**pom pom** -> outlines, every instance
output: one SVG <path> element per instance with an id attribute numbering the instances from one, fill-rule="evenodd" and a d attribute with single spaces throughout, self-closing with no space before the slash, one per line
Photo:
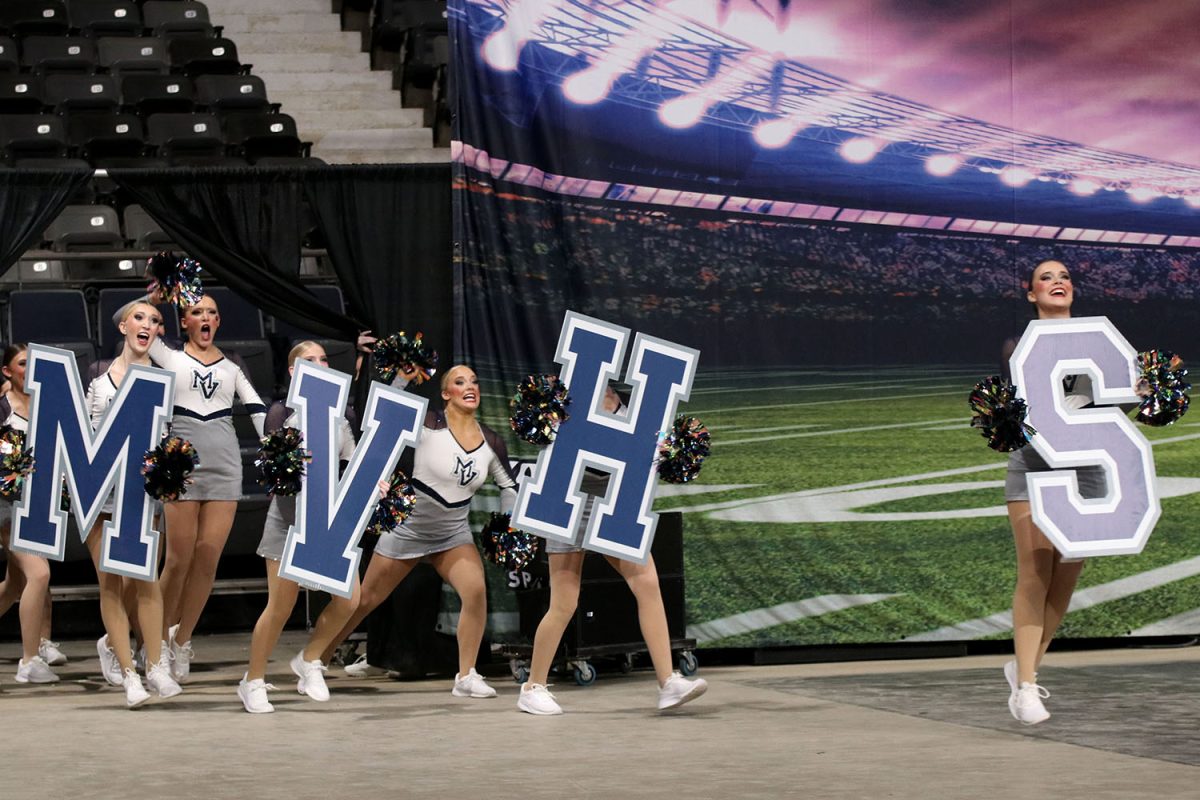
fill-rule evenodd
<path id="1" fill-rule="evenodd" d="M 25 451 L 25 433 L 6 425 L 0 428 L 0 498 L 11 501 L 19 498 L 26 478 L 35 470 L 35 460 L 31 452 Z"/>
<path id="2" fill-rule="evenodd" d="M 981 428 L 981 434 L 988 439 L 988 446 L 1000 452 L 1009 452 L 1023 448 L 1037 431 L 1026 423 L 1027 409 L 1025 401 L 1016 396 L 1016 388 L 1010 381 L 1004 380 L 999 376 L 991 376 L 977 383 L 969 397 L 969 403 L 973 412 L 971 427 Z"/>
<path id="3" fill-rule="evenodd" d="M 411 513 L 416 503 L 416 495 L 405 472 L 397 466 L 390 479 L 385 496 L 378 501 L 366 529 L 367 533 L 378 535 L 386 531 L 391 531 L 404 522 Z"/>
<path id="4" fill-rule="evenodd" d="M 660 478 L 669 483 L 681 484 L 692 480 L 698 476 L 705 458 L 709 455 L 711 447 L 709 430 L 696 418 L 678 415 L 670 431 L 660 433 L 658 447 L 657 468 Z"/>
<path id="5" fill-rule="evenodd" d="M 173 436 L 163 440 L 157 447 L 145 453 L 142 473 L 145 479 L 145 489 L 148 495 L 155 499 L 168 502 L 180 499 L 186 492 L 186 485 L 191 483 L 190 475 L 199 461 L 195 448 L 188 440 Z"/>
<path id="6" fill-rule="evenodd" d="M 547 445 L 553 441 L 561 424 L 569 418 L 568 408 L 570 401 L 567 387 L 554 375 L 528 375 L 522 380 L 510 402 L 510 422 L 512 429 L 522 440 L 535 445 Z"/>
<path id="7" fill-rule="evenodd" d="M 533 561 L 537 556 L 540 544 L 538 536 L 510 528 L 510 514 L 493 513 L 481 532 L 481 544 L 486 559 L 507 571 L 522 569 Z"/>
<path id="8" fill-rule="evenodd" d="M 1138 353 L 1137 363 L 1140 373 L 1137 383 L 1137 391 L 1142 397 L 1136 417 L 1137 421 L 1150 426 L 1163 426 L 1172 424 L 1186 413 L 1190 400 L 1188 393 L 1191 387 L 1186 380 L 1188 372 L 1181 357 L 1170 351 L 1157 349 Z"/>
<path id="9" fill-rule="evenodd" d="M 303 433 L 295 427 L 284 427 L 262 438 L 255 463 L 260 472 L 258 483 L 266 488 L 268 493 L 275 496 L 294 496 L 300 491 L 306 463 L 311 461 L 311 453 L 303 447 Z"/>
<path id="10" fill-rule="evenodd" d="M 380 380 L 390 383 L 398 373 L 416 370 L 415 383 L 420 384 L 429 379 L 435 374 L 438 361 L 438 353 L 428 348 L 424 343 L 420 332 L 410 339 L 403 330 L 376 341 L 372 353 L 376 373 Z"/>
<path id="11" fill-rule="evenodd" d="M 178 256 L 168 251 L 163 251 L 150 258 L 147 263 L 146 275 L 150 280 L 147 291 L 155 303 L 171 303 L 182 309 L 198 302 L 204 294 L 200 277 L 201 268 L 198 262 L 185 256 Z"/>

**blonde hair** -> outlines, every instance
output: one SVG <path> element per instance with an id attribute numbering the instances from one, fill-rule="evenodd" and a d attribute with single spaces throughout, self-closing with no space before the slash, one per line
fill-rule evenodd
<path id="1" fill-rule="evenodd" d="M 138 299 L 126 304 L 120 311 L 119 323 L 126 322 L 138 306 L 145 306 L 149 308 L 160 317 L 160 323 L 162 320 L 162 316 L 155 305 L 147 300 L 143 299 Z"/>
<path id="2" fill-rule="evenodd" d="M 311 340 L 306 340 L 296 343 L 290 350 L 287 357 L 287 362 L 288 366 L 292 365 L 305 354 L 305 352 L 315 347 L 325 350 L 320 344 Z"/>
<path id="3" fill-rule="evenodd" d="M 443 373 L 440 383 L 440 392 L 446 392 L 450 383 L 450 376 L 459 368 L 475 371 L 465 364 L 456 364 Z"/>

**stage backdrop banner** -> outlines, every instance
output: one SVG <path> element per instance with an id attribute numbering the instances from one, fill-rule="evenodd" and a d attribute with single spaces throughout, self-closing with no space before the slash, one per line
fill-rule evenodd
<path id="1" fill-rule="evenodd" d="M 951 55 L 968 40 L 977 58 L 962 57 L 962 84 L 927 86 L 910 72 L 883 70 L 923 24 L 903 3 L 871 2 L 872 37 L 836 2 L 805 3 L 803 29 L 827 33 L 812 40 L 796 36 L 802 12 L 790 4 L 451 0 L 450 13 L 456 92 L 453 180 L 457 358 L 475 366 L 485 386 L 484 416 L 495 429 L 507 429 L 507 399 L 524 374 L 553 371 L 556 339 L 564 313 L 573 311 L 703 351 L 691 397 L 679 410 L 708 423 L 714 449 L 696 483 L 659 488 L 655 511 L 683 511 L 688 631 L 705 647 L 948 641 L 1008 637 L 1016 566 L 1003 489 L 1006 459 L 969 426 L 968 394 L 978 379 L 1003 372 L 1004 344 L 1020 338 L 1033 314 L 1026 295 L 1029 272 L 1043 259 L 1061 259 L 1073 273 L 1076 316 L 1105 316 L 1136 351 L 1163 347 L 1200 360 L 1200 213 L 1181 199 L 1200 170 L 1180 162 L 1102 149 L 1097 120 L 1051 137 L 1023 117 L 975 118 L 952 113 L 990 77 L 990 108 L 1008 110 L 1047 102 L 1013 53 L 1059 59 L 1063 81 L 1081 81 L 1083 67 L 1066 36 L 1060 46 L 1026 49 L 1025 33 L 1063 22 L 1056 11 L 941 9 L 938 31 Z M 1138 428 L 1150 441 L 1162 514 L 1140 554 L 1090 559 L 1060 636 L 1192 635 L 1200 632 L 1200 440 L 1187 415 L 1171 428 Z M 510 438 L 513 455 L 532 460 L 535 450 Z M 1153 167 L 1157 189 L 1135 183 Z M 1117 119 L 1128 111 L 1116 98 L 1108 110 Z"/>

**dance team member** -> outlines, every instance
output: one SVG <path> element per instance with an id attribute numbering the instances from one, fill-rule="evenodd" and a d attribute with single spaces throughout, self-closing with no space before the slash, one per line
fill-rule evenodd
<path id="1" fill-rule="evenodd" d="M 278 574 L 287 534 L 296 517 L 296 496 L 274 496 L 271 501 L 263 534 L 257 553 L 265 559 L 269 593 L 267 605 L 256 623 L 251 642 L 249 666 L 236 691 L 246 711 L 252 713 L 268 713 L 274 711 L 266 692 L 273 687 L 265 681 L 268 660 L 295 605 L 301 587 L 297 583 Z M 352 597 L 348 599 L 334 595 L 317 620 L 306 645 L 290 662 L 291 669 L 298 676 L 297 691 L 319 702 L 328 701 L 329 692 L 323 676 L 327 668 L 323 653 L 354 612 L 359 602 L 359 579 L 355 573 Z M 293 374 L 297 360 L 304 360 L 328 367 L 326 351 L 316 342 L 304 341 L 294 346 L 288 355 L 289 375 Z M 276 401 L 267 413 L 265 428 L 268 433 L 299 423 L 297 414 L 290 411 L 283 401 Z M 345 416 L 339 420 L 335 443 L 343 466 L 353 458 L 355 439 Z"/>
<path id="2" fill-rule="evenodd" d="M 105 679 L 125 689 L 127 707 L 134 708 L 150 698 L 134 666 L 130 638 L 131 621 L 123 597 L 125 584 L 131 582 L 136 593 L 136 615 L 143 630 L 157 632 L 163 628 L 163 600 L 158 581 L 136 580 L 100 570 L 103 525 L 111 516 L 113 505 L 110 499 L 88 533 L 86 544 L 96 568 L 100 594 L 100 611 L 106 634 L 96 643 Z M 136 301 L 125 306 L 119 313 L 122 318 L 118 328 L 124 339 L 124 346 L 103 374 L 94 379 L 88 387 L 86 404 L 93 427 L 98 427 L 105 412 L 111 404 L 131 365 L 151 366 L 149 352 L 158 335 L 163 320 L 155 307 L 145 302 Z M 171 674 L 165 641 L 154 635 L 145 643 L 147 684 L 154 693 L 164 698 L 178 695 L 182 690 Z"/>
<path id="3" fill-rule="evenodd" d="M 401 458 L 418 498 L 414 509 L 403 525 L 381 535 L 363 581 L 358 609 L 321 656 L 327 664 L 338 644 L 353 632 L 362 619 L 383 602 L 418 563 L 427 558 L 442 578 L 453 587 L 462 602 L 457 631 L 459 666 L 451 693 L 457 697 L 490 698 L 497 694 L 474 669 L 485 626 L 487 608 L 483 566 L 468 523 L 469 503 L 489 475 L 500 488 L 502 509 L 510 513 L 516 498 L 516 482 L 509 467 L 507 449 L 500 436 L 476 420 L 480 399 L 479 383 L 473 369 L 459 364 L 443 374 L 440 387 L 445 409 L 428 411 L 416 451 Z"/>
<path id="4" fill-rule="evenodd" d="M 171 434 L 189 440 L 195 447 L 199 461 L 183 499 L 165 503 L 167 544 L 165 564 L 161 575 L 164 606 L 164 637 L 169 643 L 173 677 L 182 683 L 188 680 L 193 653 L 191 637 L 212 589 L 219 559 L 228 538 L 242 491 L 242 466 L 239 446 L 231 415 L 235 394 L 249 413 L 256 433 L 261 437 L 266 408 L 242 369 L 216 346 L 215 339 L 221 320 L 217 304 L 209 294 L 181 312 L 181 325 L 185 340 L 182 350 L 169 349 L 158 337 L 149 348 L 152 362 L 176 374 Z"/>
<path id="5" fill-rule="evenodd" d="M 1053 637 L 1069 607 L 1070 600 L 1083 566 L 1082 560 L 1064 558 L 1033 522 L 1026 478 L 1029 473 L 1048 471 L 1052 469 L 1032 446 L 1025 446 L 1009 455 L 1005 487 L 1008 514 L 1013 532 L 1017 559 L 1017 578 L 1012 608 L 1015 660 L 1005 664 L 1004 673 L 1010 689 L 1009 708 L 1014 718 L 1028 725 L 1040 723 L 1050 716 L 1042 701 L 1051 695 L 1037 683 L 1037 672 Z M 1069 319 L 1073 296 L 1073 286 L 1069 270 L 1061 262 L 1050 260 L 1039 263 L 1032 272 L 1026 299 L 1034 306 L 1039 319 Z M 1106 495 L 1105 471 L 1097 465 L 1074 469 L 1082 498 L 1098 498 Z M 1062 379 L 1068 407 L 1082 408 L 1092 401 L 1091 379 L 1086 375 L 1070 375 Z M 1010 340 L 1004 347 L 1002 367 L 1006 377 L 1017 340 Z"/>
<path id="6" fill-rule="evenodd" d="M 575 613 L 579 595 L 585 553 L 581 547 L 554 540 L 546 540 L 550 580 L 550 607 L 536 629 L 528 682 L 522 685 L 517 705 L 520 710 L 534 715 L 556 715 L 564 713 L 547 687 L 549 671 L 563 634 Z M 659 687 L 657 708 L 661 710 L 677 707 L 701 696 L 708 688 L 704 679 L 689 680 L 673 669 L 668 626 L 656 569 L 652 556 L 641 564 L 605 555 L 606 560 L 624 578 L 637 601 L 639 625 L 654 667 Z M 607 474 L 587 469 L 581 482 L 581 490 L 588 495 L 578 528 L 580 538 L 586 529 L 597 498 L 606 495 L 609 481 Z M 618 394 L 607 386 L 602 409 L 609 414 L 619 415 L 624 407 Z"/>
<path id="7" fill-rule="evenodd" d="M 12 502 L 0 499 L 0 542 L 7 551 L 7 569 L 5 579 L 0 588 L 0 616 L 18 602 L 22 644 L 22 653 L 15 678 L 18 683 L 52 683 L 60 678 L 51 668 L 50 664 L 66 664 L 66 659 L 50 639 L 51 601 L 49 591 L 50 569 L 45 557 L 15 551 L 9 547 L 12 521 Z M 23 343 L 13 343 L 4 350 L 1 370 L 8 383 L 8 390 L 0 401 L 0 423 L 28 435 L 29 397 L 25 389 L 27 346 Z"/>

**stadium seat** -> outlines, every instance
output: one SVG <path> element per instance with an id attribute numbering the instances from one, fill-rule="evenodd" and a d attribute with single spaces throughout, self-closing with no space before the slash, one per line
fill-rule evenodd
<path id="1" fill-rule="evenodd" d="M 191 38 L 173 39 L 168 45 L 171 68 L 190 76 L 206 74 L 237 74 L 243 71 L 243 66 L 239 61 L 236 45 L 231 40 L 222 38 L 205 39 Z"/>
<path id="2" fill-rule="evenodd" d="M 80 157 L 94 163 L 97 159 L 118 158 L 130 158 L 142 155 L 146 146 L 142 121 L 135 115 L 126 113 L 107 115 L 77 115 L 68 119 L 68 141 Z"/>
<path id="3" fill-rule="evenodd" d="M 0 117 L 0 146 L 8 163 L 14 164 L 24 159 L 39 158 L 58 158 L 65 157 L 67 153 L 67 143 L 63 121 L 58 117 L 51 115 L 27 114 L 7 114 Z"/>
<path id="4" fill-rule="evenodd" d="M 101 355 L 113 354 L 120 337 L 116 327 L 111 324 L 112 317 L 125 305 L 144 296 L 145 290 L 138 288 L 108 288 L 99 290 L 97 315 L 98 321 L 98 339 Z M 179 316 L 174 306 L 164 304 L 156 306 L 162 315 L 167 338 L 173 340 L 180 339 Z M 140 275 L 144 268 L 144 263 L 140 262 L 135 265 L 134 273 Z"/>
<path id="5" fill-rule="evenodd" d="M 287 338 L 289 348 L 299 341 L 312 340 L 319 344 L 325 349 L 331 368 L 353 375 L 356 356 L 354 343 L 340 340 L 324 339 L 282 320 L 276 319 L 273 324 L 276 335 Z M 309 285 L 305 286 L 323 306 L 339 314 L 344 312 L 343 296 L 339 287 L 327 285 Z"/>
<path id="6" fill-rule="evenodd" d="M 141 14 L 137 3 L 127 0 L 68 0 L 68 17 L 71 27 L 85 36 L 94 37 L 136 37 L 141 35 L 143 28 Z"/>
<path id="7" fill-rule="evenodd" d="M 143 250 L 176 250 L 181 249 L 152 217 L 140 205 L 130 205 L 125 208 L 123 216 L 124 222 L 124 229 L 127 240 L 132 241 L 134 249 Z"/>
<path id="8" fill-rule="evenodd" d="M 6 272 L 0 282 L 9 283 L 15 282 L 22 283 L 40 282 L 55 283 L 62 283 L 66 278 L 66 272 L 64 262 L 60 260 L 34 259 L 21 259 Z"/>
<path id="9" fill-rule="evenodd" d="M 18 290 L 10 293 L 7 338 L 8 342 L 35 342 L 51 344 L 74 352 L 81 376 L 86 375 L 88 367 L 96 358 L 97 353 L 83 293 L 77 290 Z"/>
<path id="10" fill-rule="evenodd" d="M 265 331 L 261 312 L 257 306 L 244 299 L 228 287 L 205 287 L 205 293 L 211 296 L 217 304 L 221 317 L 220 337 L 224 338 L 248 340 L 260 340 L 265 338 Z"/>
<path id="11" fill-rule="evenodd" d="M 107 37 L 97 40 L 98 60 L 99 65 L 113 74 L 121 76 L 132 73 L 142 73 L 165 74 L 169 71 L 169 62 L 165 40 L 153 37 L 126 38 L 122 37 Z"/>
<path id="12" fill-rule="evenodd" d="M 72 115 L 82 113 L 95 113 L 114 114 L 121 103 L 116 81 L 111 75 L 86 75 L 62 74 L 47 76 L 43 83 L 43 101 L 61 115 Z"/>
<path id="13" fill-rule="evenodd" d="M 14 74 L 15 75 L 0 75 L 0 115 L 17 114 L 37 114 L 44 108 L 45 104 L 42 98 L 42 80 L 38 76 Z"/>
<path id="14" fill-rule="evenodd" d="M 35 73 L 43 75 L 68 72 L 79 73 L 93 73 L 97 65 L 97 54 L 94 40 L 83 37 L 57 36 L 29 36 L 22 41 L 22 66 Z"/>
<path id="15" fill-rule="evenodd" d="M 268 101 L 265 84 L 259 76 L 245 75 L 210 75 L 200 75 L 195 80 L 195 85 L 198 105 L 217 113 L 232 111 L 254 111 L 259 112 L 279 109 Z"/>
<path id="16" fill-rule="evenodd" d="M 142 275 L 138 271 L 139 261 L 134 259 L 115 257 L 117 258 L 76 260 L 68 261 L 67 268 L 68 279 L 76 282 L 93 281 L 137 280 L 140 284 Z"/>
<path id="17" fill-rule="evenodd" d="M 15 40 L 7 36 L 0 36 L 0 73 L 14 73 L 19 72 L 20 68 L 19 52 Z"/>
<path id="18" fill-rule="evenodd" d="M 226 142 L 240 155 L 253 164 L 263 157 L 284 158 L 300 158 L 307 155 L 309 147 L 299 140 L 294 119 L 287 114 L 247 113 L 233 113 L 223 117 L 223 128 Z"/>
<path id="19" fill-rule="evenodd" d="M 69 31 L 69 21 L 65 4 L 56 0 L 6 0 L 0 6 L 0 28 L 17 38 L 34 35 L 63 36 Z"/>
<path id="20" fill-rule="evenodd" d="M 213 158 L 225 155 L 225 145 L 217 118 L 210 114 L 154 114 L 147 119 L 147 140 L 156 150 L 158 155 L 174 164 L 178 158 Z"/>
<path id="21" fill-rule="evenodd" d="M 208 8 L 201 2 L 154 0 L 143 3 L 142 11 L 145 27 L 153 32 L 154 36 L 175 37 L 213 37 L 214 30 L 209 18 Z"/>
<path id="22" fill-rule="evenodd" d="M 125 110 L 134 112 L 143 117 L 163 113 L 187 113 L 193 111 L 195 104 L 195 94 L 192 82 L 189 78 L 175 75 L 159 75 L 135 74 L 121 78 L 121 86 L 122 104 Z"/>
<path id="23" fill-rule="evenodd" d="M 44 237 L 54 251 L 65 252 L 84 250 L 111 250 L 122 249 L 126 243 L 121 233 L 117 212 L 112 207 L 104 205 L 85 206 L 67 206 L 45 231 Z"/>

